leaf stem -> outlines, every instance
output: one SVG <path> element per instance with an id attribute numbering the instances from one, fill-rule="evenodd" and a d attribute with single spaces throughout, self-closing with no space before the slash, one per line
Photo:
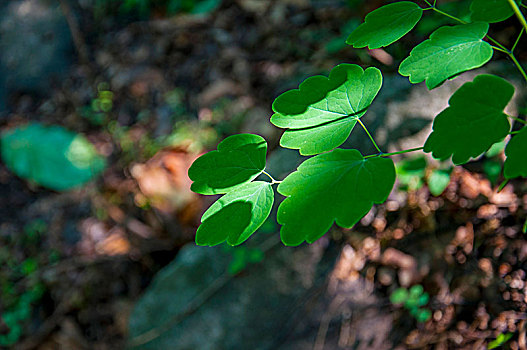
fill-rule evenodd
<path id="1" fill-rule="evenodd" d="M 505 50 L 496 46 L 492 45 L 490 46 L 495 50 L 499 51 L 508 55 L 509 55 L 509 51 L 507 50 Z"/>
<path id="2" fill-rule="evenodd" d="M 412 152 L 416 151 L 423 150 L 424 147 L 416 147 L 418 148 L 413 148 L 395 152 L 387 153 L 383 153 L 370 155 L 364 156 L 365 160 L 366 158 L 379 157 L 386 157 L 401 154 Z"/>
<path id="3" fill-rule="evenodd" d="M 370 133 L 366 127 L 358 117 L 357 120 L 359 124 L 360 124 L 367 134 L 374 146 L 377 150 L 378 152 L 382 154 L 383 153 L 380 149 Z"/>
<path id="4" fill-rule="evenodd" d="M 434 6 L 432 6 L 434 11 L 449 18 L 459 22 L 462 24 L 466 24 L 468 23 L 459 18 L 449 14 L 445 12 L 438 9 Z"/>
<path id="5" fill-rule="evenodd" d="M 527 124 L 527 122 L 524 120 L 520 118 L 508 115 L 506 115 L 510 118 L 523 124 Z"/>
<path id="6" fill-rule="evenodd" d="M 282 182 L 282 181 L 275 180 L 271 175 L 264 170 L 262 170 L 262 174 L 264 174 L 270 178 L 271 180 L 271 185 L 276 184 L 278 184 Z"/>
<path id="7" fill-rule="evenodd" d="M 508 0 L 509 3 L 511 7 L 519 21 L 522 25 L 525 30 L 527 30 L 527 22 L 520 9 L 514 0 Z"/>
<path id="8" fill-rule="evenodd" d="M 527 80 L 527 74 L 516 58 L 512 52 L 511 53 L 510 51 L 509 56 L 516 66 L 517 68 L 520 72 L 525 80 L 526 82 Z"/>
<path id="9" fill-rule="evenodd" d="M 525 28 L 522 28 L 522 29 L 519 34 L 513 46 L 510 51 L 511 51 L 511 53 L 514 51 L 521 38 L 522 34 L 525 32 Z"/>

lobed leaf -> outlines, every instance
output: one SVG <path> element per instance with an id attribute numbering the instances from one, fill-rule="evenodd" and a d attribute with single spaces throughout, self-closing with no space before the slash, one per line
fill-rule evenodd
<path id="1" fill-rule="evenodd" d="M 269 182 L 256 181 L 239 186 L 216 201 L 203 215 L 201 219 L 202 223 L 199 227 L 196 234 L 196 245 L 214 246 L 227 241 L 228 244 L 233 246 L 241 244 L 246 240 L 262 225 L 269 215 L 274 201 L 274 193 Z"/>
<path id="2" fill-rule="evenodd" d="M 228 137 L 218 144 L 217 150 L 209 152 L 203 155 L 196 160 L 189 169 L 188 174 L 190 178 L 194 182 L 191 186 L 191 190 L 197 193 L 209 195 L 214 194 L 223 194 L 228 192 L 235 187 L 241 184 L 247 183 L 253 180 L 264 170 L 266 161 L 267 143 L 261 136 L 250 134 L 239 134 Z"/>
<path id="3" fill-rule="evenodd" d="M 479 22 L 454 26 L 444 26 L 438 29 L 431 34 L 430 38 L 415 47 L 410 54 L 401 64 L 399 68 L 399 73 L 404 76 L 408 76 L 411 83 L 419 83 L 426 80 L 426 85 L 430 90 L 440 85 L 446 80 L 453 77 L 462 72 L 482 66 L 492 58 L 493 52 L 491 45 L 482 40 L 487 33 L 489 25 L 486 23 Z"/>
<path id="4" fill-rule="evenodd" d="M 1 137 L 1 156 L 7 167 L 17 175 L 28 180 L 33 181 L 45 187 L 59 191 L 68 190 L 83 185 L 99 174 L 105 168 L 106 162 L 96 151 L 93 145 L 81 135 L 69 131 L 59 126 L 53 126 L 47 127 L 40 124 L 34 123 L 7 131 Z"/>
<path id="5" fill-rule="evenodd" d="M 279 206 L 277 216 L 278 223 L 282 224 L 281 237 L 283 244 L 291 246 L 298 245 L 305 241 L 311 243 L 315 241 L 328 231 L 334 221 L 340 226 L 349 228 L 356 224 L 371 208 L 374 203 L 381 203 L 385 201 L 392 189 L 395 181 L 395 168 L 391 159 L 376 157 L 366 159 L 356 150 L 337 150 L 310 158 L 303 163 L 279 185 L 278 192 L 287 197 Z"/>
<path id="6" fill-rule="evenodd" d="M 486 151 L 495 143 L 500 141 L 507 136 L 510 126 L 507 115 L 502 112 L 511 99 L 514 93 L 514 87 L 504 79 L 491 75 L 479 75 L 471 82 L 467 82 L 458 89 L 449 100 L 449 106 L 435 117 L 432 132 L 425 143 L 424 152 L 431 152 L 435 158 L 443 160 L 452 156 L 452 161 L 457 165 L 466 163 L 471 157 L 475 158 Z"/>
<path id="7" fill-rule="evenodd" d="M 407 1 L 401 1 L 383 6 L 371 12 L 365 17 L 365 21 L 354 31 L 348 37 L 346 43 L 356 48 L 362 48 L 368 46 L 369 49 L 373 49 L 387 46 L 398 40 L 414 28 L 421 18 L 423 11 L 418 5 L 413 2 Z"/>
<path id="8" fill-rule="evenodd" d="M 471 17 L 472 21 L 479 21 L 491 23 L 500 22 L 505 20 L 512 16 L 514 13 L 510 5 L 507 0 L 472 0 L 470 7 L 471 13 Z"/>
<path id="9" fill-rule="evenodd" d="M 527 177 L 527 127 L 524 127 L 518 134 L 514 135 L 506 146 L 505 151 L 506 159 L 504 165 L 504 174 L 505 178 L 509 179 L 517 177 Z"/>
<path id="10" fill-rule="evenodd" d="M 319 75 L 308 78 L 300 84 L 299 89 L 290 90 L 277 97 L 273 103 L 273 115 L 270 120 L 275 126 L 288 129 L 281 138 L 280 145 L 286 148 L 299 149 L 302 155 L 313 155 L 331 150 L 342 144 L 349 136 L 356 123 L 358 118 L 362 117 L 380 89 L 382 82 L 382 76 L 379 70 L 371 67 L 364 70 L 359 65 L 349 64 L 340 64 L 332 70 L 328 78 Z"/>

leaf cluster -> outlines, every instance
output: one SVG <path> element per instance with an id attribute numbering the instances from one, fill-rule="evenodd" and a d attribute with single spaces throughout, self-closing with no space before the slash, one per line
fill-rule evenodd
<path id="1" fill-rule="evenodd" d="M 326 233 L 334 223 L 345 228 L 351 228 L 376 204 L 382 203 L 388 198 L 396 180 L 395 166 L 389 156 L 423 149 L 437 159 L 460 165 L 480 156 L 513 135 L 505 148 L 504 178 L 527 177 L 527 128 L 511 133 L 510 118 L 526 125 L 523 119 L 508 115 L 505 111 L 515 92 L 513 85 L 499 76 L 483 74 L 462 85 L 452 96 L 447 107 L 434 118 L 432 131 L 423 147 L 390 153 L 382 152 L 362 120 L 382 87 L 382 72 L 375 67 L 363 68 L 355 64 L 339 64 L 327 76 L 319 75 L 307 78 L 295 89 L 284 92 L 273 101 L 271 123 L 285 130 L 280 140 L 280 146 L 297 150 L 303 156 L 311 156 L 281 182 L 276 180 L 264 170 L 267 145 L 261 136 L 245 134 L 228 137 L 213 151 L 198 158 L 189 171 L 193 190 L 206 195 L 223 194 L 204 214 L 196 236 L 196 243 L 200 245 L 216 245 L 225 241 L 232 246 L 242 243 L 262 225 L 272 210 L 275 194 L 271 186 L 278 183 L 277 192 L 284 197 L 276 210 L 282 242 L 286 245 L 298 245 L 304 242 L 312 243 Z M 427 11 L 433 11 L 456 21 L 457 25 L 444 25 L 432 32 L 427 39 L 415 46 L 399 66 L 399 73 L 414 84 L 423 82 L 432 90 L 463 72 L 480 67 L 490 61 L 496 50 L 507 54 L 527 82 L 527 75 L 512 52 L 521 40 L 522 30 L 510 50 L 488 35 L 490 24 L 504 20 L 516 14 L 522 24 L 526 22 L 516 3 L 506 0 L 472 0 L 470 22 L 459 19 L 437 8 L 434 0 L 426 9 L 411 1 L 399 1 L 381 7 L 368 14 L 363 22 L 348 36 L 346 43 L 353 47 L 374 49 L 387 46 L 399 40 L 416 26 Z M 358 124 L 377 148 L 378 154 L 362 155 L 359 150 L 339 148 L 352 134 Z M 426 177 L 431 192 L 439 196 L 449 183 L 450 169 L 437 169 Z M 271 182 L 255 181 L 262 174 L 271 178 Z M 409 171 L 407 179 L 417 175 L 419 181 L 425 178 L 424 174 L 413 174 Z M 404 174 L 399 174 L 404 182 Z"/>

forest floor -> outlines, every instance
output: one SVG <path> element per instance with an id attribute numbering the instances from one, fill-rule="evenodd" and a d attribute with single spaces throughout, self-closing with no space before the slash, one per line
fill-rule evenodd
<path id="1" fill-rule="evenodd" d="M 398 62 L 425 36 L 419 31 L 443 22 L 430 20 L 403 42 L 385 50 L 354 50 L 344 44 L 347 33 L 380 1 L 352 6 L 343 1 L 303 0 L 225 0 L 215 11 L 201 16 L 185 15 L 169 16 L 160 8 L 145 17 L 125 15 L 111 7 L 85 2 L 62 8 L 73 38 L 72 55 L 76 58 L 63 78 L 54 81 L 44 94 L 21 89 L 8 96 L 8 112 L 0 121 L 2 131 L 32 121 L 60 125 L 85 135 L 108 160 L 108 166 L 100 178 L 83 188 L 59 194 L 20 179 L 0 163 L 0 336 L 15 349 L 123 349 L 127 343 L 130 318 L 134 307 L 158 271 L 174 260 L 183 246 L 192 244 L 201 215 L 211 201 L 192 193 L 186 171 L 198 154 L 214 148 L 220 139 L 239 132 L 255 132 L 267 138 L 270 158 L 277 151 L 281 131 L 269 124 L 272 99 L 312 74 L 326 74 L 336 64 L 346 62 L 377 66 L 388 76 L 396 74 Z M 333 228 L 325 242 L 337 249 L 322 288 L 327 307 L 313 308 L 311 334 L 295 342 L 297 348 L 334 349 L 483 349 L 498 336 L 511 334 L 510 349 L 527 349 L 527 244 L 522 230 L 527 212 L 527 183 L 514 180 L 498 193 L 499 180 L 491 182 L 485 174 L 485 162 L 502 158 L 504 152 L 452 170 L 448 187 L 440 196 L 432 196 L 423 180 L 436 165 L 409 174 L 410 183 L 400 183 L 387 202 L 373 210 L 352 230 Z M 419 323 L 406 308 L 390 302 L 390 294 L 398 287 L 422 286 L 431 299 L 422 308 L 430 311 L 430 319 Z M 366 313 L 352 311 L 360 302 L 349 294 L 367 303 Z M 103 98 L 111 99 L 111 108 L 103 111 L 99 105 Z M 504 22 L 498 33 L 509 33 L 514 23 Z M 526 45 L 518 50 L 519 59 L 527 59 Z M 413 137 L 414 131 L 403 127 L 404 137 Z"/>

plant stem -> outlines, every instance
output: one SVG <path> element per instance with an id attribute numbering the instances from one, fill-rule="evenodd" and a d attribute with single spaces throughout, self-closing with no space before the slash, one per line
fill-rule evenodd
<path id="1" fill-rule="evenodd" d="M 514 120 L 519 122 L 523 124 L 527 124 L 527 122 L 524 120 L 520 118 L 508 115 L 508 117 L 513 119 Z"/>
<path id="2" fill-rule="evenodd" d="M 379 157 L 386 157 L 401 154 L 412 152 L 416 151 L 423 150 L 424 147 L 416 147 L 418 148 L 413 148 L 405 150 L 395 152 L 387 153 L 383 153 L 370 155 L 364 156 L 365 160 L 366 158 Z"/>
<path id="3" fill-rule="evenodd" d="M 511 51 L 511 54 L 515 49 L 516 47 L 519 42 L 521 37 L 525 30 L 525 28 L 522 28 L 522 29 L 519 34 L 513 46 L 510 51 Z"/>
<path id="4" fill-rule="evenodd" d="M 509 3 L 516 16 L 522 25 L 525 30 L 527 30 L 527 22 L 521 11 L 518 6 L 514 0 L 508 0 Z"/>
<path id="5" fill-rule="evenodd" d="M 508 55 L 509 55 L 509 51 L 508 50 L 504 50 L 496 46 L 491 45 L 491 47 L 495 50 L 499 51 Z"/>
<path id="6" fill-rule="evenodd" d="M 272 182 L 271 181 L 272 186 L 274 184 L 280 183 L 283 181 L 278 181 L 274 179 L 271 175 L 264 170 L 263 169 L 262 174 L 264 174 L 270 178 Z"/>
<path id="7" fill-rule="evenodd" d="M 433 6 L 433 10 L 438 13 L 456 21 L 460 22 L 462 24 L 466 24 L 468 23 L 459 18 L 442 11 L 438 9 L 436 8 L 438 7 Z"/>
<path id="8" fill-rule="evenodd" d="M 363 128 L 367 134 L 373 144 L 379 153 L 383 153 L 380 149 L 370 133 L 366 127 L 358 117 L 357 120 L 359 123 Z"/>
<path id="9" fill-rule="evenodd" d="M 517 68 L 520 72 L 525 80 L 526 82 L 527 80 L 527 74 L 516 58 L 512 52 L 511 53 L 510 51 L 509 56 L 516 66 Z"/>

